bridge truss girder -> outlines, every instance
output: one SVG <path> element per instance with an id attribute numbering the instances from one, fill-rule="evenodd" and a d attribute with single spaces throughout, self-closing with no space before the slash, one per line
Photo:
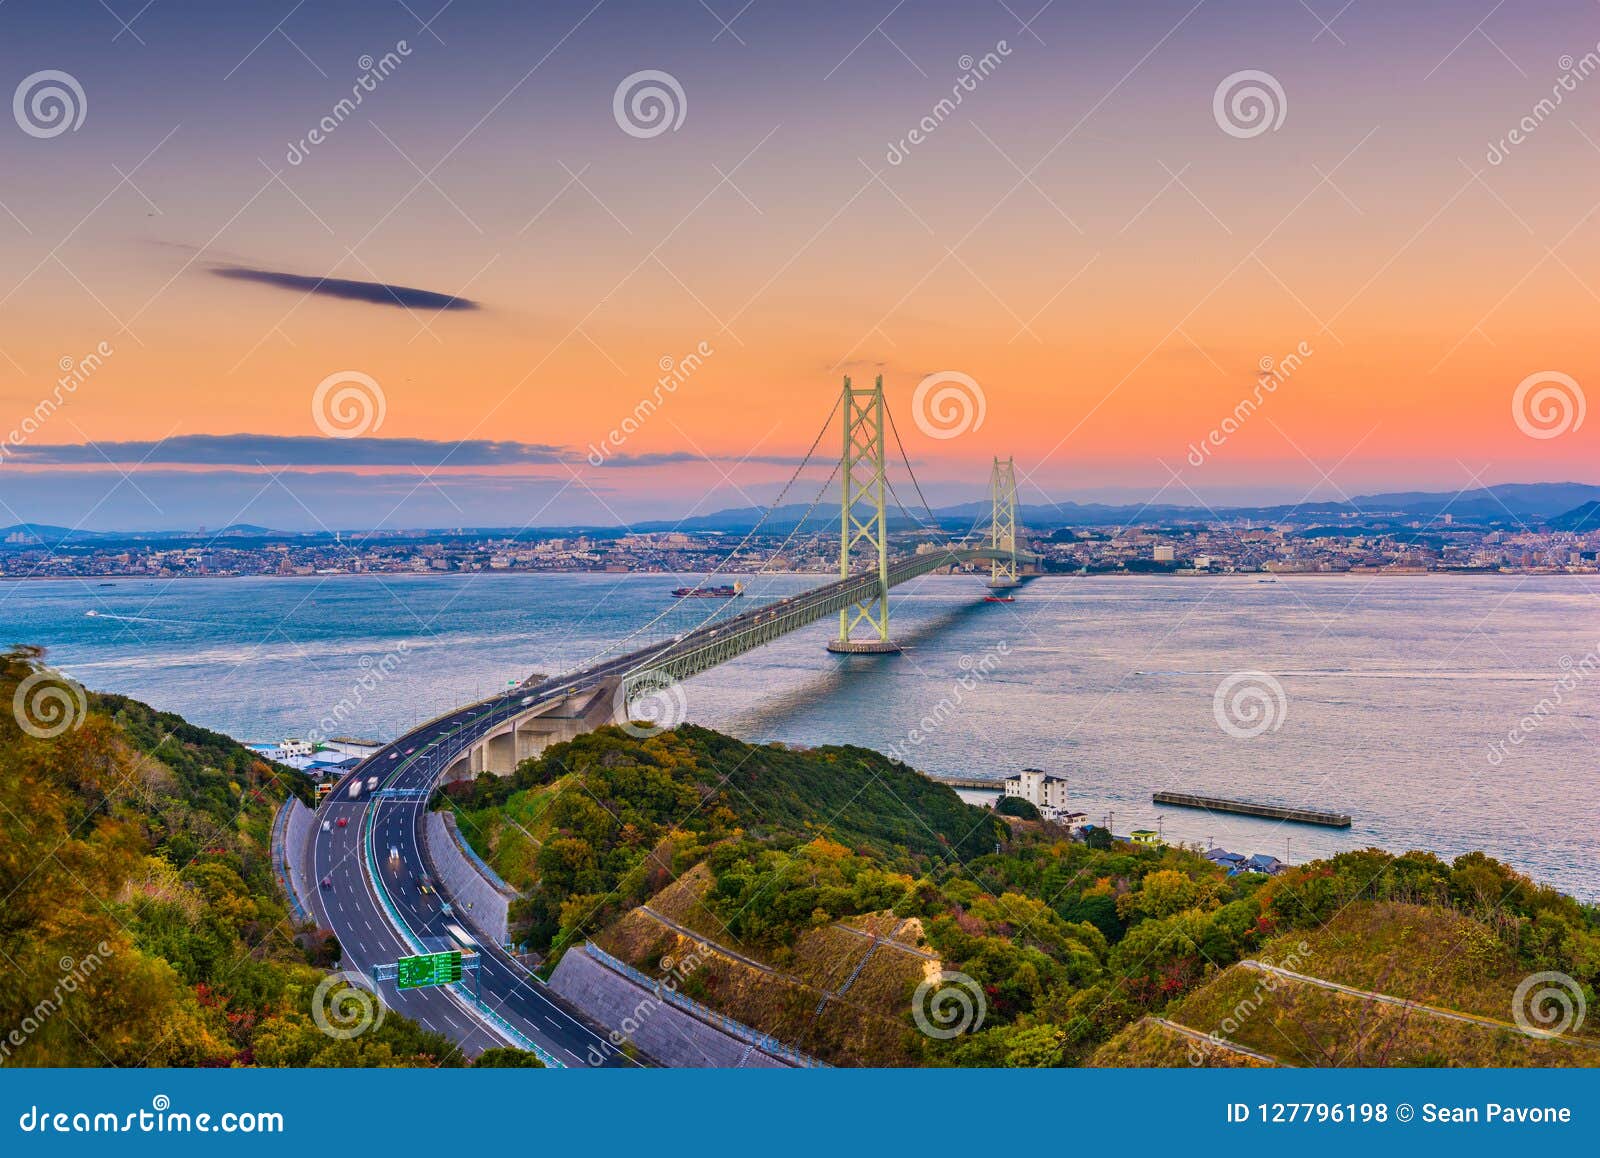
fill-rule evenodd
<path id="1" fill-rule="evenodd" d="M 875 573 L 863 573 L 842 579 L 815 590 L 749 611 L 715 625 L 692 641 L 669 645 L 641 659 L 638 666 L 630 669 L 624 678 L 629 698 L 634 688 L 663 678 L 681 682 L 785 635 L 874 596 L 881 578 Z M 949 565 L 995 560 L 997 553 L 989 547 L 966 549 L 949 549 L 925 552 L 888 567 L 887 586 L 892 587 Z"/>

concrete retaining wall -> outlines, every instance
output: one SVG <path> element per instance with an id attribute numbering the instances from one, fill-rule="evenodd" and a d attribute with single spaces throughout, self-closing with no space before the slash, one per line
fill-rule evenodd
<path id="1" fill-rule="evenodd" d="M 304 805 L 297 797 L 289 796 L 280 808 L 273 824 L 274 849 L 280 881 L 289 895 L 299 920 L 309 920 L 316 891 L 312 870 L 312 843 L 316 824 L 314 811 Z"/>
<path id="2" fill-rule="evenodd" d="M 518 894 L 471 851 L 457 830 L 454 815 L 448 812 L 427 812 L 423 825 L 423 838 L 443 892 L 453 900 L 456 914 L 466 920 L 478 934 L 498 945 L 506 945 L 508 938 L 508 906 Z"/>
<path id="3" fill-rule="evenodd" d="M 671 1067 L 784 1068 L 785 1064 L 755 1048 L 748 1042 L 701 1021 L 688 1012 L 661 1001 L 648 989 L 617 973 L 589 953 L 586 947 L 569 950 L 557 965 L 549 986 L 601 1025 L 631 1041 L 651 1057 Z"/>

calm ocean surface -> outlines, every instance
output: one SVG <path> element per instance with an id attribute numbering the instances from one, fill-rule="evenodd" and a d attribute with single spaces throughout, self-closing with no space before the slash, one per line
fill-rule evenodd
<path id="1" fill-rule="evenodd" d="M 834 626 L 821 622 L 687 683 L 688 718 L 750 740 L 899 746 L 911 763 L 933 772 L 996 775 L 1033 765 L 1068 775 L 1077 807 L 1120 831 L 1161 825 L 1166 836 L 1300 860 L 1353 847 L 1426 848 L 1448 857 L 1478 847 L 1587 900 L 1600 899 L 1600 801 L 1596 773 L 1600 709 L 1600 584 L 1583 577 L 1420 577 L 1049 579 L 1032 582 L 1009 604 L 985 604 L 976 577 L 931 577 L 895 590 L 892 611 L 901 657 L 834 657 L 822 649 Z M 683 576 L 480 575 L 0 583 L 3 640 L 47 645 L 51 662 L 93 689 L 125 693 L 244 740 L 304 735 L 366 675 L 376 685 L 346 732 L 387 739 L 406 725 L 539 671 L 555 674 L 576 665 L 663 611 Z M 1155 807 L 1149 794 L 1164 788 L 1350 812 L 1355 825 L 1345 832 Z M 1220 682 L 1239 671 L 1269 672 L 1283 688 L 1285 711 L 1269 702 L 1277 728 L 1240 739 L 1219 726 L 1214 699 Z M 816 577 L 755 578 L 740 608 L 815 584 Z M 706 604 L 659 626 L 682 632 L 712 609 Z M 370 674 L 404 642 L 399 665 L 381 681 Z"/>

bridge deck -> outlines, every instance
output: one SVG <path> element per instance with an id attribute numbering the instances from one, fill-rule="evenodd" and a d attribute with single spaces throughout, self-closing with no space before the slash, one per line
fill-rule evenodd
<path id="1" fill-rule="evenodd" d="M 873 571 L 839 579 L 799 595 L 786 598 L 705 626 L 665 645 L 636 654 L 640 658 L 624 667 L 624 682 L 631 687 L 654 680 L 683 681 L 775 639 L 876 595 L 880 577 Z M 891 565 L 888 571 L 889 588 L 953 564 L 1011 558 L 1011 552 L 986 547 L 925 552 Z M 1029 562 L 1033 557 L 1017 551 L 1018 561 Z M 590 673 L 576 673 L 579 680 Z"/>

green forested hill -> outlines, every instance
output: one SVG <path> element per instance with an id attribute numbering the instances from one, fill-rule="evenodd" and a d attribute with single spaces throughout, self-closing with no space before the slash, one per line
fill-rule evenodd
<path id="1" fill-rule="evenodd" d="M 515 775 L 450 786 L 446 795 L 470 841 L 524 896 L 511 913 L 534 948 L 556 954 L 590 937 L 649 972 L 665 954 L 680 961 L 697 937 L 716 947 L 681 985 L 698 999 L 837 1064 L 1002 1065 L 1189 1064 L 1193 1039 L 1162 1024 L 1180 1023 L 1202 1038 L 1233 1018 L 1233 1004 L 1265 988 L 1248 1023 L 1250 1049 L 1278 1056 L 1261 1039 L 1295 1038 L 1292 1064 L 1561 1064 L 1600 1060 L 1587 1046 L 1532 1048 L 1511 1020 L 1518 981 L 1535 974 L 1558 972 L 1592 1009 L 1600 973 L 1600 920 L 1595 911 L 1477 852 L 1447 862 L 1429 853 L 1350 852 L 1272 876 L 1227 874 L 1193 850 L 1067 839 L 1060 828 L 965 806 L 949 789 L 864 749 L 755 747 L 699 728 L 685 727 L 645 739 L 608 727 L 524 762 Z M 1303 941 L 1310 947 L 1293 966 L 1333 982 L 1488 1018 L 1492 1023 L 1380 1016 L 1339 990 L 1287 983 L 1266 988 L 1251 961 L 1282 957 Z M 945 973 L 946 1008 L 973 1011 L 960 1034 L 919 1033 L 915 1007 L 937 1008 L 918 982 Z M 902 970 L 868 985 L 874 942 L 859 929 L 900 929 Z M 1382 1049 L 1350 1026 L 1384 1026 Z M 852 1036 L 849 1021 L 876 1029 Z"/>
<path id="2" fill-rule="evenodd" d="M 452 1044 L 391 1013 L 368 1033 L 342 1041 L 320 1032 L 311 1015 L 312 995 L 325 975 L 302 950 L 270 861 L 270 822 L 285 793 L 304 789 L 297 775 L 269 764 L 231 740 L 121 696 L 86 695 L 38 666 L 38 651 L 18 648 L 0 656 L 0 957 L 7 971 L 0 993 L 0 1064 L 44 1066 L 415 1065 L 460 1064 Z M 321 937 L 301 938 L 321 953 Z"/>

